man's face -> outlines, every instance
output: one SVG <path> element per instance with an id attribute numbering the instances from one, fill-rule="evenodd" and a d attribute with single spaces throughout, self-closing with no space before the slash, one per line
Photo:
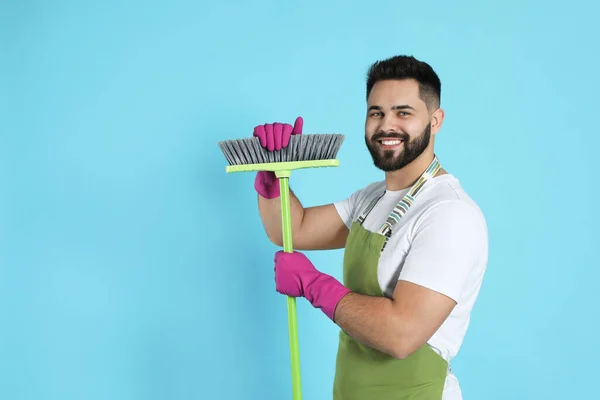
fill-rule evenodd
<path id="1" fill-rule="evenodd" d="M 365 142 L 373 158 L 375 166 L 384 171 L 394 171 L 402 168 L 414 160 L 426 150 L 430 144 L 431 130 L 430 117 L 426 105 L 419 96 L 419 85 L 415 80 L 388 80 L 376 82 L 370 93 L 367 103 L 367 115 L 365 125 Z"/>

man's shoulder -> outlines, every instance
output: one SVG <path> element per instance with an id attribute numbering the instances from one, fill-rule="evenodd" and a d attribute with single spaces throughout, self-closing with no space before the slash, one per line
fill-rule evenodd
<path id="1" fill-rule="evenodd" d="M 425 217 L 434 215 L 438 217 L 442 215 L 448 214 L 450 218 L 458 220 L 465 218 L 474 219 L 485 225 L 485 217 L 481 209 L 475 200 L 469 195 L 455 176 L 451 174 L 447 174 L 436 178 L 429 186 L 424 189 L 421 204 L 421 214 Z"/>
<path id="2" fill-rule="evenodd" d="M 358 190 L 367 196 L 378 195 L 379 195 L 383 194 L 386 190 L 386 184 L 384 180 L 380 180 L 382 181 L 376 181 L 368 184 Z"/>
<path id="3" fill-rule="evenodd" d="M 351 201 L 356 204 L 359 203 L 359 204 L 371 201 L 373 198 L 378 197 L 384 193 L 386 186 L 385 181 L 376 181 L 367 184 L 355 190 L 350 197 Z"/>
<path id="4" fill-rule="evenodd" d="M 365 185 L 358 189 L 353 189 L 354 191 L 348 196 L 333 203 L 338 213 L 347 226 L 349 229 L 352 222 L 357 217 L 359 212 L 365 208 L 372 200 L 379 197 L 385 190 L 385 181 L 377 181 Z"/>

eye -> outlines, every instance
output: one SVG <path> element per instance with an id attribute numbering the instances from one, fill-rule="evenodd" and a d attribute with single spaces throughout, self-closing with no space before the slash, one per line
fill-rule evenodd
<path id="1" fill-rule="evenodd" d="M 401 116 L 406 117 L 404 116 L 409 116 L 410 114 L 409 112 L 403 111 L 399 111 L 398 115 Z"/>
<path id="2" fill-rule="evenodd" d="M 382 115 L 382 113 L 380 112 L 372 112 L 368 115 L 371 117 L 378 117 Z"/>

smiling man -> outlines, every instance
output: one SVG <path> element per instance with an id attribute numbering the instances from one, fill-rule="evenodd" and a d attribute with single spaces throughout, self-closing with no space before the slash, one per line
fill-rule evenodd
<path id="1" fill-rule="evenodd" d="M 443 169 L 434 149 L 434 139 L 442 127 L 444 112 L 440 106 L 441 85 L 438 76 L 428 64 L 407 56 L 396 56 L 373 64 L 368 72 L 366 90 L 365 142 L 375 166 L 384 172 L 384 179 L 352 192 L 348 198 L 325 205 L 304 207 L 295 194 L 291 192 L 292 224 L 295 250 L 292 254 L 279 251 L 274 255 L 276 290 L 282 294 L 305 298 L 341 328 L 332 396 L 336 400 L 398 399 L 462 400 L 459 382 L 449 366 L 462 344 L 470 319 L 471 312 L 480 290 L 488 259 L 488 235 L 485 219 L 476 203 L 468 196 L 456 177 Z M 255 182 L 260 214 L 268 236 L 273 243 L 282 246 L 280 206 L 278 181 L 271 172 L 258 172 Z M 303 120 L 299 116 L 294 125 L 277 123 L 257 126 L 253 132 L 269 150 L 276 151 L 287 145 L 290 135 L 302 133 Z M 345 248 L 342 282 L 316 268 L 300 250 L 320 250 Z"/>

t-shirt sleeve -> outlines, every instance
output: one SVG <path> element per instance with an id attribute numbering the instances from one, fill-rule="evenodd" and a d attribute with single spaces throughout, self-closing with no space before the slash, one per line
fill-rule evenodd
<path id="1" fill-rule="evenodd" d="M 360 192 L 356 191 L 348 197 L 333 203 L 340 217 L 343 221 L 346 226 L 350 229 L 353 220 L 354 212 L 356 202 L 356 198 Z"/>
<path id="2" fill-rule="evenodd" d="M 487 230 L 483 217 L 475 207 L 468 203 L 456 200 L 439 204 L 423 215 L 422 219 L 416 224 L 412 243 L 398 279 L 408 281 L 441 293 L 453 299 L 458 302 L 465 285 L 473 274 L 478 274 L 484 269 L 487 262 Z"/>

